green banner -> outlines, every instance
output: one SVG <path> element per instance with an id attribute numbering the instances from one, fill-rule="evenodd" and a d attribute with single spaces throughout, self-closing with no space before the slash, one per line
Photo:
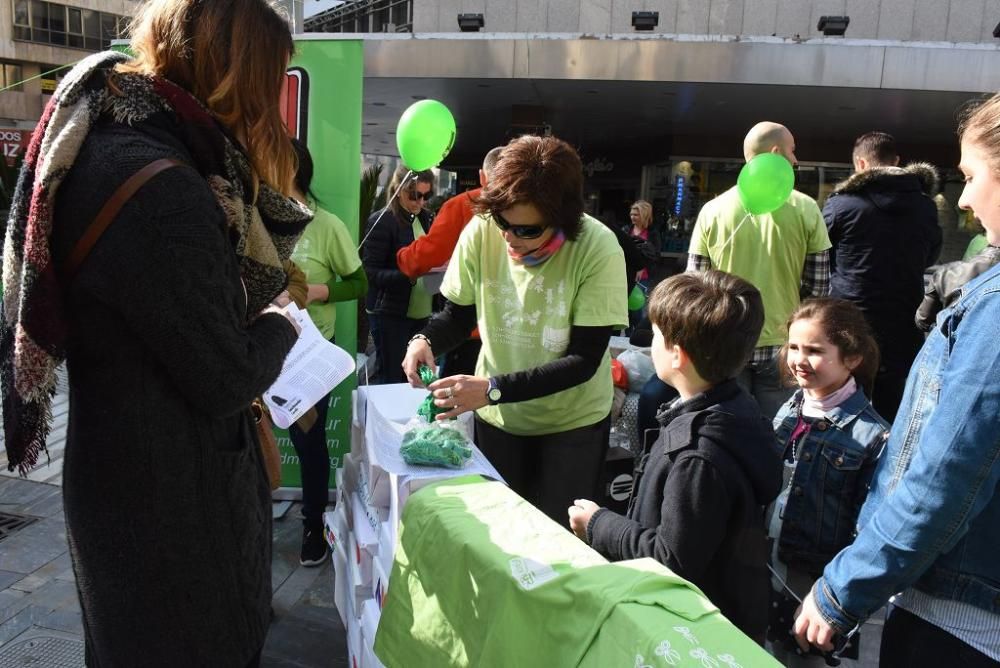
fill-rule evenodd
<path id="1" fill-rule="evenodd" d="M 354 241 L 358 242 L 363 62 L 363 43 L 359 40 L 296 39 L 296 53 L 290 64 L 282 107 L 290 133 L 306 141 L 314 160 L 315 168 L 312 189 L 319 206 L 336 215 L 345 223 Z M 357 384 L 353 374 L 333 391 L 327 418 L 327 442 L 331 457 L 330 482 L 333 486 L 333 474 L 350 448 L 351 395 Z M 357 348 L 357 304 L 354 300 L 337 304 L 335 335 L 337 345 L 355 356 Z M 282 488 L 297 488 L 301 486 L 299 460 L 286 430 L 275 429 L 282 458 Z"/>

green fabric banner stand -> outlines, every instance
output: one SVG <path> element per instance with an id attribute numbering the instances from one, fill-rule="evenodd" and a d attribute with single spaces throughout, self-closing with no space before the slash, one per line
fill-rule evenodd
<path id="1" fill-rule="evenodd" d="M 281 104 L 290 134 L 305 140 L 313 157 L 315 169 L 312 189 L 320 206 L 336 215 L 345 223 L 356 245 L 358 241 L 363 63 L 363 43 L 359 40 L 340 40 L 299 35 L 295 40 L 295 53 L 286 76 L 286 91 Z M 330 485 L 334 485 L 333 472 L 342 465 L 343 456 L 350 448 L 351 394 L 356 387 L 356 375 L 352 374 L 332 392 L 327 419 L 327 442 L 331 457 Z M 300 498 L 301 479 L 298 458 L 287 431 L 274 428 L 282 458 L 282 487 L 274 493 L 274 498 L 284 499 Z M 357 307 L 356 300 L 337 304 L 335 343 L 354 356 L 357 350 Z"/>
<path id="2" fill-rule="evenodd" d="M 386 666 L 547 666 L 625 667 L 688 666 L 699 668 L 748 668 L 780 666 L 763 649 L 733 626 L 697 588 L 650 558 L 612 564 L 503 485 L 474 475 L 432 484 L 410 496 L 402 516 L 400 538 L 375 640 L 375 653 Z"/>

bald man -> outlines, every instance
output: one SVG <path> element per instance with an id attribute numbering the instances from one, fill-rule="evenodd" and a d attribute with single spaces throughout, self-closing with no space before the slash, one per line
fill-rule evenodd
<path id="1" fill-rule="evenodd" d="M 689 249 L 688 272 L 714 268 L 738 275 L 753 284 L 761 292 L 765 309 L 765 323 L 751 359 L 737 379 L 756 399 L 764 415 L 770 420 L 793 391 L 781 384 L 775 358 L 786 337 L 785 323 L 803 297 L 828 295 L 830 290 L 829 250 L 831 245 L 823 218 L 815 201 L 806 195 L 794 190 L 784 205 L 769 214 L 751 215 L 744 209 L 735 186 L 704 205 L 698 217 Z M 787 159 L 793 166 L 797 165 L 794 137 L 785 126 L 770 121 L 754 125 L 745 138 L 743 148 L 746 162 L 762 153 L 775 153 Z"/>

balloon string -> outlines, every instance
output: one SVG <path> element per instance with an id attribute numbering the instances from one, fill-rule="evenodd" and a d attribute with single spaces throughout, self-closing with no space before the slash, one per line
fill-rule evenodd
<path id="1" fill-rule="evenodd" d="M 386 212 L 389 208 L 391 204 L 398 196 L 403 186 L 407 184 L 411 175 L 415 175 L 413 171 L 409 170 L 406 175 L 401 181 L 395 192 L 393 194 L 387 201 L 385 206 L 381 211 L 379 215 L 369 229 L 360 243 L 357 250 L 360 252 L 364 244 Z"/>
<path id="2" fill-rule="evenodd" d="M 719 253 L 723 252 L 726 248 L 733 240 L 736 234 L 746 220 L 752 218 L 752 214 L 748 211 L 744 217 L 736 227 L 726 241 L 720 248 Z"/>

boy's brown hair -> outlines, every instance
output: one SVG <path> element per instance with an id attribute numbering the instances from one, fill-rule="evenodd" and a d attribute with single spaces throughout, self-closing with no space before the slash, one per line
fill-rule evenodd
<path id="1" fill-rule="evenodd" d="M 677 345 L 688 355 L 701 378 L 713 384 L 735 377 L 748 361 L 757 343 L 764 321 L 764 309 L 760 292 L 750 283 L 734 275 L 714 270 L 675 275 L 661 282 L 653 291 L 649 299 L 648 310 L 650 321 L 659 328 L 665 342 L 669 345 Z"/>

